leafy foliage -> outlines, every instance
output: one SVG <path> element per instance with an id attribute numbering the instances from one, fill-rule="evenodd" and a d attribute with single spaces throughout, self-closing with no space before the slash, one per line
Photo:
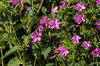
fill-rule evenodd
<path id="1" fill-rule="evenodd" d="M 95 65 L 99 66 L 100 64 L 100 55 L 96 58 L 92 55 L 91 54 L 92 51 L 97 48 L 100 48 L 100 27 L 99 29 L 95 28 L 97 27 L 96 21 L 99 20 L 100 20 L 100 8 L 99 4 L 97 4 L 96 0 L 35 0 L 25 0 L 25 3 L 20 0 L 19 1 L 19 3 L 15 5 L 9 0 L 1 0 L 0 3 L 0 42 L 1 56 L 2 65 L 13 66 L 21 66 L 19 65 L 28 66 L 89 66 L 95 66 Z M 79 25 L 75 20 L 78 14 L 84 14 L 84 18 L 85 22 L 81 22 Z M 77 3 L 82 3 L 87 7 L 80 12 L 77 8 L 76 10 L 75 7 Z M 78 35 L 82 38 L 79 41 L 79 43 L 73 43 L 73 41 L 71 38 L 76 35 Z M 57 18 L 57 22 L 58 20 L 60 23 L 56 25 L 57 24 L 53 24 L 54 27 L 58 27 L 57 28 L 51 29 L 50 21 L 52 22 L 54 18 Z M 90 41 L 91 48 L 90 46 L 89 49 L 85 49 L 82 45 L 84 42 L 85 41 Z M 35 34 L 35 31 L 39 32 L 41 29 L 39 29 L 39 25 L 42 25 L 43 27 L 43 32 L 42 30 L 41 36 L 37 37 L 38 35 Z M 56 47 L 57 49 L 61 46 L 65 47 L 64 51 L 58 50 L 57 54 L 55 51 Z M 44 24 L 40 24 L 45 16 L 47 16 L 47 20 L 46 18 Z M 69 52 L 65 58 L 63 51 L 64 53 L 67 49 Z M 37 39 L 33 43 L 33 38 L 34 40 Z M 45 22 L 47 25 L 48 26 L 45 26 Z M 79 20 L 81 19 L 79 18 L 78 18 Z M 55 7 L 56 5 L 56 9 Z M 58 10 L 57 8 L 58 6 Z M 9 55 L 9 59 L 8 57 Z"/>

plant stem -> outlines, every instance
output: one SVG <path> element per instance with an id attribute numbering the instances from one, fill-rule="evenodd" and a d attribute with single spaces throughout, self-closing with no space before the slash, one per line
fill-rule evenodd
<path id="1" fill-rule="evenodd" d="M 26 66 L 25 55 L 25 50 L 23 50 L 23 63 L 24 61 L 23 66 Z"/>
<path id="2" fill-rule="evenodd" d="M 64 62 L 61 57 L 58 57 L 61 61 L 63 65 L 63 66 L 67 66 L 64 64 Z"/>
<path id="3" fill-rule="evenodd" d="M 3 25 L 9 34 L 9 31 L 6 25 L 4 23 Z"/>
<path id="4" fill-rule="evenodd" d="M 51 10 L 51 12 L 54 6 L 54 0 L 53 1 Z"/>
<path id="5" fill-rule="evenodd" d="M 33 5 L 33 0 L 32 1 L 32 9 L 33 11 L 33 7 L 34 3 Z"/>
<path id="6" fill-rule="evenodd" d="M 42 0 L 42 1 L 37 12 L 35 16 L 38 14 L 41 8 L 44 1 L 45 0 Z"/>
<path id="7" fill-rule="evenodd" d="M 4 66 L 3 54 L 3 51 L 1 47 L 1 54 L 2 62 L 2 66 Z"/>
<path id="8" fill-rule="evenodd" d="M 8 18 L 9 18 L 12 30 L 11 34 L 13 31 L 15 38 L 16 39 L 12 39 L 15 45 L 17 46 L 17 42 L 16 44 L 15 40 L 19 42 L 18 43 L 21 47 L 21 44 L 16 34 L 16 32 L 13 25 L 12 20 L 10 17 L 9 15 Z M 17 50 L 17 52 L 19 56 L 21 61 L 23 61 L 19 50 Z"/>
<path id="9" fill-rule="evenodd" d="M 35 66 L 36 62 L 36 57 L 35 55 L 34 66 Z"/>
<path id="10" fill-rule="evenodd" d="M 13 30 L 14 36 L 15 34 L 16 40 L 17 40 L 19 45 L 21 46 L 21 44 L 16 34 L 16 32 L 13 25 L 12 20 L 9 15 L 8 17 L 10 21 L 11 26 Z"/>

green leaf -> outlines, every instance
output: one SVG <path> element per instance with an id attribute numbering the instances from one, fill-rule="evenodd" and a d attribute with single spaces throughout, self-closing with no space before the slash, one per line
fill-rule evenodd
<path id="1" fill-rule="evenodd" d="M 16 46 L 13 47 L 9 50 L 7 51 L 3 57 L 4 58 L 5 58 L 16 51 L 16 50 L 20 49 Z"/>
<path id="2" fill-rule="evenodd" d="M 9 60 L 11 61 L 8 62 L 8 66 L 20 66 L 20 60 L 16 57 L 13 58 Z"/>
<path id="3" fill-rule="evenodd" d="M 54 63 L 49 63 L 44 66 L 54 66 Z"/>
<path id="4" fill-rule="evenodd" d="M 41 53 L 43 54 L 45 59 L 47 58 L 47 56 L 51 50 L 51 47 L 49 47 L 44 51 Z"/>

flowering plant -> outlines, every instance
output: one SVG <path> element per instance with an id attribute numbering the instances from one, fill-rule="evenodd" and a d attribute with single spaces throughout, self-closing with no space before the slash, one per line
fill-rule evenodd
<path id="1" fill-rule="evenodd" d="M 0 46 L 1 54 L 0 58 L 2 63 L 1 64 L 2 66 L 6 65 L 7 66 L 52 66 L 79 66 L 77 65 L 84 66 L 89 66 L 87 65 L 93 66 L 97 65 L 98 66 L 100 65 L 100 0 L 56 0 L 58 1 L 54 0 L 7 0 L 3 1 L 0 1 Z"/>

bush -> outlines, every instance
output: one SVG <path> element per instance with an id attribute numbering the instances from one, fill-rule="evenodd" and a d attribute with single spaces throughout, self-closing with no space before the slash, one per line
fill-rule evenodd
<path id="1" fill-rule="evenodd" d="M 100 17 L 99 11 L 100 13 L 100 0 L 61 0 L 34 0 L 14 0 L 8 1 L 10 0 L 0 1 L 0 40 L 1 58 L 2 66 L 49 66 L 95 66 L 95 65 L 99 66 L 100 64 Z"/>

